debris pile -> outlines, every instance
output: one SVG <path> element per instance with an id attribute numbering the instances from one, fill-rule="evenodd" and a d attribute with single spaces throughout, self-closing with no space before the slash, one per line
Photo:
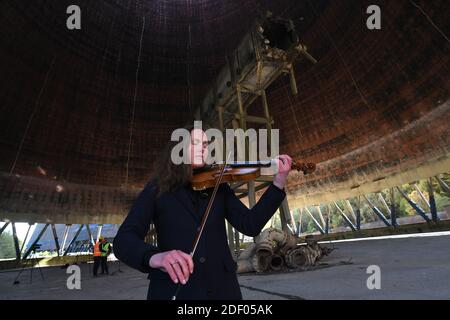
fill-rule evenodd
<path id="1" fill-rule="evenodd" d="M 247 247 L 239 256 L 237 261 L 238 267 L 237 273 L 257 272 L 260 273 L 270 271 L 279 271 L 285 268 L 295 269 L 314 266 L 324 256 L 326 256 L 333 250 L 328 248 L 320 246 L 315 239 L 306 239 L 306 244 L 298 245 L 298 238 L 287 232 L 276 229 L 270 228 L 265 230 L 256 238 L 256 242 Z"/>

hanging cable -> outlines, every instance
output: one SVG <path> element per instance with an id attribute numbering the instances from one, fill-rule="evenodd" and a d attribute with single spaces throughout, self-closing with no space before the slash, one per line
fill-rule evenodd
<path id="1" fill-rule="evenodd" d="M 284 78 L 282 76 L 282 81 L 284 89 L 285 87 L 287 97 L 288 97 L 289 104 L 296 126 L 297 129 L 300 137 L 303 137 L 302 133 L 300 129 L 296 115 L 290 95 L 288 88 L 287 89 L 288 84 L 285 84 Z M 294 139 L 297 146 L 298 146 L 298 139 Z M 299 99 L 296 100 L 299 101 Z"/>
<path id="2" fill-rule="evenodd" d="M 428 14 L 424 11 L 422 7 L 418 5 L 415 1 L 411 0 L 410 1 L 410 2 L 414 7 L 418 8 L 421 12 L 427 19 L 434 28 L 445 38 L 447 42 L 450 42 L 449 38 L 447 36 L 434 22 Z"/>
<path id="3" fill-rule="evenodd" d="M 322 26 L 321 26 L 324 31 L 324 33 L 330 42 L 333 46 L 337 53 L 339 58 L 345 69 L 351 79 L 352 83 L 359 95 L 364 104 L 370 109 L 370 106 L 367 100 L 363 94 L 352 73 L 350 69 L 344 59 L 340 51 L 335 42 L 330 35 L 322 23 Z M 316 18 L 318 19 L 318 16 L 316 11 L 315 8 L 310 0 L 308 0 L 308 2 Z"/>
<path id="4" fill-rule="evenodd" d="M 145 26 L 145 16 L 143 16 L 143 20 L 141 33 L 140 38 L 140 44 L 139 49 L 138 60 L 135 77 L 135 86 L 133 104 L 131 115 L 130 130 L 128 149 L 126 168 L 125 187 L 126 189 L 128 185 L 129 170 L 129 166 L 131 151 L 133 135 L 135 113 L 137 96 L 138 84 L 138 79 L 140 67 L 142 47 L 143 38 Z"/>
<path id="5" fill-rule="evenodd" d="M 40 103 L 41 98 L 44 91 L 47 85 L 49 75 L 54 65 L 55 59 L 56 57 L 54 56 L 45 77 L 44 82 L 41 88 L 38 96 L 36 100 L 34 109 L 30 116 L 19 146 L 16 155 L 15 159 L 11 167 L 9 174 L 13 174 L 14 171 L 19 157 L 21 153 L 24 142 L 28 134 L 28 131 L 30 127 L 34 117 L 38 110 Z"/>
<path id="6" fill-rule="evenodd" d="M 189 22 L 188 30 L 189 34 L 188 35 L 187 56 L 186 66 L 187 70 L 187 77 L 188 97 L 188 102 L 189 110 L 192 117 L 193 115 L 191 98 L 191 79 L 190 64 L 190 52 L 192 44 L 191 33 L 191 25 Z"/>

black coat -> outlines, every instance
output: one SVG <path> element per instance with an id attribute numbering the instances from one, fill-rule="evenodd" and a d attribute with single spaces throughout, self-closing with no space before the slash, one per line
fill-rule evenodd
<path id="1" fill-rule="evenodd" d="M 175 292 L 177 285 L 173 283 L 168 274 L 158 269 L 149 268 L 149 261 L 152 254 L 176 249 L 188 253 L 192 250 L 192 246 L 201 220 L 201 215 L 196 213 L 187 188 L 181 188 L 175 192 L 165 193 L 156 199 L 155 185 L 149 182 L 134 203 L 127 217 L 119 229 L 114 241 L 114 252 L 117 258 L 129 266 L 149 274 L 150 284 L 147 298 L 169 300 Z M 257 236 L 276 211 L 285 197 L 285 192 L 272 184 L 268 188 L 258 202 L 252 209 L 248 209 L 236 196 L 228 184 L 222 184 L 219 189 L 196 252 L 194 256 L 194 271 L 186 285 L 182 286 L 177 298 L 183 300 L 212 299 L 242 299 L 241 293 L 236 274 L 237 266 L 231 255 L 228 245 L 225 224 L 225 218 L 240 232 L 248 236 Z M 151 221 L 155 224 L 158 242 L 158 248 L 144 242 L 144 238 L 148 232 Z M 199 202 L 201 213 L 205 212 L 209 196 Z"/>

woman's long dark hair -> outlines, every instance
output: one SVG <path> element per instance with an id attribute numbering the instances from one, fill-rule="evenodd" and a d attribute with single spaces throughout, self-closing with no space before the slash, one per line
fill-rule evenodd
<path id="1" fill-rule="evenodd" d="M 192 174 L 192 166 L 189 164 L 184 164 L 176 165 L 172 162 L 171 158 L 171 154 L 172 150 L 179 142 L 175 141 L 170 141 L 167 145 L 162 152 L 160 156 L 155 163 L 153 171 L 153 176 L 155 180 L 157 187 L 157 198 L 161 195 L 166 192 L 171 192 L 177 190 L 177 189 L 186 185 L 191 182 Z"/>
<path id="2" fill-rule="evenodd" d="M 171 159 L 171 154 L 172 150 L 180 141 L 170 141 L 163 150 L 160 157 L 158 158 L 153 167 L 153 177 L 155 180 L 158 191 L 157 192 L 157 197 L 166 192 L 171 192 L 185 186 L 191 182 L 193 174 L 192 165 L 183 163 L 179 165 L 174 164 Z M 194 128 L 194 125 L 187 125 L 182 127 L 191 133 Z M 209 128 L 207 125 L 205 129 Z"/>

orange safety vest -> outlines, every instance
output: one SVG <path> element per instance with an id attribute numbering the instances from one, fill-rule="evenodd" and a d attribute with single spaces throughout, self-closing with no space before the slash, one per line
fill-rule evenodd
<path id="1" fill-rule="evenodd" d="M 96 256 L 100 257 L 102 255 L 101 252 L 100 247 L 100 243 L 101 242 L 97 241 L 94 246 L 94 250 L 93 254 L 94 258 Z"/>

